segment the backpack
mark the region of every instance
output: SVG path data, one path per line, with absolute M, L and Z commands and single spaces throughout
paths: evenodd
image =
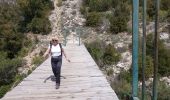
M 61 57 L 62 55 L 62 46 L 60 42 L 59 44 L 61 52 Z M 50 40 L 50 49 L 49 53 L 51 53 L 52 44 Z

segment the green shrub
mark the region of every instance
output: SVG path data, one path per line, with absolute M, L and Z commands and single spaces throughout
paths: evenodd
M 45 18 L 41 19 L 43 18 L 33 18 L 31 23 L 29 23 L 27 28 L 29 28 L 27 29 L 37 34 L 41 33 L 42 34 L 44 35 L 49 33 L 51 30 L 50 21 L 49 23 L 48 19 L 43 19 Z
M 32 70 L 28 70 L 28 74 L 27 72 L 28 75 L 32 73 Z
M 42 56 L 35 56 L 32 60 L 32 64 L 36 65 L 37 66 L 41 64 L 44 60 Z
M 154 9 L 155 11 L 154 6 L 154 2 L 153 4 L 152 0 L 148 0 L 147 3 L 147 12 L 149 16 L 149 17 L 152 21 L 154 14 Z
M 169 0 L 161 0 L 160 5 L 161 10 L 166 10 L 164 11 L 170 10 L 170 5 L 169 7 L 170 3 Z
M 166 11 L 160 10 L 159 13 L 159 20 L 162 22 L 166 22 L 164 21 L 168 19 L 167 18 L 168 12 Z
M 31 39 L 27 38 L 25 38 L 23 42 L 23 46 L 27 48 L 31 47 L 33 45 L 33 41 Z
M 24 80 L 22 79 L 26 76 L 17 74 L 14 79 L 14 82 L 11 83 L 6 85 L 0 85 L 0 98 L 2 98 L 9 90 L 17 85 L 22 81 L 20 80 Z
M 131 85 L 132 87 L 131 83 L 132 79 L 131 75 L 132 76 L 130 72 L 130 69 L 129 71 L 125 71 L 121 72 L 115 80 L 111 82 L 111 85 L 112 87 L 115 91 L 120 100 L 127 100 L 125 99 L 131 95 Z M 158 100 L 169 100 L 170 98 L 170 87 L 168 86 L 163 82 L 158 81 Z M 149 85 L 146 89 L 145 98 L 147 100 L 151 100 L 152 87 L 153 83 L 151 83 L 150 86 Z M 139 88 L 138 92 L 139 92 L 138 96 L 140 100 L 141 100 L 141 88 Z
M 26 76 L 23 74 L 19 75 L 21 74 L 18 74 L 16 75 L 14 80 L 15 80 L 12 85 L 12 89 L 13 88 L 19 84 Z
M 19 51 L 18 55 L 21 57 L 23 57 L 27 55 L 29 51 L 29 49 L 24 47 Z
M 146 60 L 145 73 L 145 78 L 147 79 L 151 77 L 152 77 L 153 73 L 153 61 L 152 57 L 148 56 L 146 56 Z M 139 63 L 138 61 L 139 65 L 139 80 L 142 80 L 142 57 L 140 54 L 139 59 Z
M 158 62 L 158 73 L 162 76 L 169 76 L 170 74 L 170 56 L 169 49 L 166 48 L 164 43 L 162 42 L 164 41 L 158 40 L 159 41 L 158 44 L 158 55 L 159 59 Z M 147 42 L 146 47 L 146 54 L 151 57 L 152 57 L 153 60 L 153 52 L 154 48 L 153 43 L 154 39 L 153 41 L 153 35 L 151 34 L 147 36 L 147 39 L 146 44 Z
M 85 5 L 90 8 L 90 11 L 96 11 L 100 12 L 109 10 L 110 7 L 111 9 L 112 4 L 112 0 L 86 0 L 84 1 L 84 5 Z
M 122 71 L 118 76 L 118 80 L 126 80 L 129 84 L 132 80 L 132 78 L 131 75 L 132 77 L 131 69 L 127 70 L 129 71 Z
M 21 49 L 22 46 L 23 36 L 24 38 L 23 34 L 22 34 L 18 31 L 19 25 L 20 20 L 21 22 L 19 11 L 17 7 L 11 4 L 5 3 L 1 2 L 3 3 L 0 3 L 0 38 L 1 36 L 0 41 L 0 51 L 4 51 L 7 52 L 8 57 L 12 59 L 13 58 L 16 56 L 17 52 Z
M 25 20 L 21 21 L 20 26 L 21 24 L 21 30 L 25 32 L 31 31 L 36 33 L 47 34 L 51 31 L 51 26 L 50 22 L 48 18 L 49 15 L 51 10 L 54 8 L 53 4 L 51 0 L 17 0 L 17 2 L 21 11 L 22 15 L 24 19 Z
M 13 82 L 16 74 L 17 74 L 17 68 L 22 66 L 22 61 L 19 59 L 15 59 L 9 60 L 11 59 L 4 59 L 6 60 L 1 60 L 0 63 L 0 86 L 3 85 L 9 84 Z
M 80 9 L 81 14 L 85 14 L 86 11 L 84 6 L 81 6 Z
M 89 44 L 86 44 L 87 49 L 95 61 L 100 67 L 102 65 L 101 61 L 102 62 L 103 50 L 102 46 L 103 47 L 101 42 L 100 41 L 96 41 Z
M 118 3 L 115 7 L 113 13 L 114 14 L 109 17 L 110 22 L 111 26 L 110 24 L 110 30 L 112 33 L 116 33 L 117 35 L 117 33 L 127 31 L 127 24 L 129 20 L 130 16 L 130 7 L 128 3 L 128 1 L 123 1 L 125 2 L 118 2 Z
M 81 6 L 80 10 L 86 17 L 86 24 L 87 26 L 91 26 L 94 27 L 99 25 L 101 18 L 100 19 L 99 15 L 101 16 L 101 15 L 96 13 L 101 13 L 101 12 L 103 13 L 104 11 L 108 11 L 112 13 L 109 18 L 110 22 L 110 31 L 114 33 L 118 33 L 120 32 L 127 31 L 127 22 L 129 21 L 130 15 L 131 5 L 129 4 L 131 4 L 130 0 L 117 0 L 119 1 L 115 0 L 84 0 L 83 3 L 82 8 Z
M 11 86 L 12 85 L 2 85 L 4 86 L 0 86 L 0 98 L 2 98 L 6 93 L 7 92 L 10 90 Z
M 157 89 L 158 93 L 157 98 L 159 100 L 169 100 L 170 98 L 170 87 L 168 86 L 163 82 L 158 81 Z M 146 88 L 146 92 L 145 99 L 148 100 L 152 100 L 152 89 L 153 85 L 152 87 L 153 83 L 151 83 L 149 87 Z M 140 100 L 141 98 L 141 90 L 138 92 L 140 92 L 139 97 Z
M 120 53 L 118 53 L 114 47 L 115 46 L 109 45 L 107 45 L 101 41 L 95 41 L 89 44 L 86 44 L 86 46 L 89 52 L 95 61 L 100 67 L 104 67 L 104 65 L 106 66 L 111 65 L 116 63 L 120 60 L 121 56 Z
M 96 12 L 90 12 L 92 13 L 88 13 L 86 20 L 86 25 L 89 26 L 93 26 L 91 27 L 98 26 L 100 22 L 100 14 Z
M 110 18 L 110 22 L 111 26 L 110 24 L 110 30 L 111 32 L 116 34 L 120 32 L 127 31 L 127 19 L 126 18 L 122 16 L 117 16 L 119 17 L 112 17 Z
M 120 60 L 121 56 L 116 50 L 113 45 L 110 45 L 110 44 L 106 46 L 105 51 L 103 56 L 103 60 L 104 64 L 109 65 L 115 64 Z
M 159 82 L 158 85 L 158 100 L 170 100 L 170 87 L 169 87 L 163 82 Z
M 120 100 L 126 100 L 127 97 L 130 96 L 131 92 L 131 83 L 130 85 L 131 77 L 130 72 L 126 72 L 124 71 L 123 73 L 122 71 L 118 77 L 118 79 L 115 79 L 115 80 L 111 82 L 111 86 L 115 91 Z
M 113 75 L 113 68 L 108 68 L 107 70 L 106 68 L 107 76 Z

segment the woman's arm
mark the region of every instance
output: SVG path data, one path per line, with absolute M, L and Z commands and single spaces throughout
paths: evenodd
M 68 62 L 71 62 L 67 57 L 65 52 L 63 48 L 62 47 L 62 52 Z
M 50 52 L 50 48 L 48 48 L 44 54 L 44 55 L 42 56 L 46 58 L 47 56 L 47 54 L 48 56 Z

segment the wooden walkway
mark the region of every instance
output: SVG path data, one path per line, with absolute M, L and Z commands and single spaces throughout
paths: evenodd
M 105 77 L 99 69 L 98 67 L 88 52 L 84 45 L 78 46 L 74 44 L 69 44 L 65 47 L 64 47 L 67 54 L 71 61 L 71 63 L 66 62 L 65 57 L 63 60 L 62 71 L 61 75 L 64 77 L 61 77 L 61 85 L 59 89 L 55 89 L 55 82 L 51 80 L 53 79 L 53 75 L 50 64 L 50 58 L 49 58 L 37 68 L 26 78 L 17 86 L 12 90 L 6 94 L 2 100 L 118 100 L 118 99 L 114 91 L 110 86 Z

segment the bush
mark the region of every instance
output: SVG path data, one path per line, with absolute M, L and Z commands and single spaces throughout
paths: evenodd
M 110 30 L 111 32 L 116 34 L 120 32 L 126 31 L 127 29 L 127 22 L 126 18 L 123 17 L 123 16 L 120 16 L 116 17 L 112 17 L 110 18 L 110 22 L 111 26 L 110 24 Z
M 18 55 L 21 57 L 23 57 L 27 55 L 29 51 L 29 49 L 24 47 L 19 51 Z
M 23 46 L 27 48 L 29 48 L 33 46 L 33 41 L 31 39 L 27 38 L 25 38 L 23 42 Z
M 129 3 L 128 1 L 124 1 L 120 0 L 123 2 L 118 1 L 117 4 L 114 9 L 113 14 L 113 15 L 109 17 L 110 22 L 111 26 L 110 24 L 110 30 L 112 33 L 116 33 L 116 34 L 120 32 L 127 31 L 127 24 L 129 20 L 130 16 L 130 8 Z
M 15 59 L 9 60 L 11 59 L 6 59 L 1 61 L 0 62 L 0 86 L 3 85 L 9 84 L 13 82 L 16 74 L 17 74 L 17 68 L 22 66 L 22 61 L 19 59 Z
M 87 26 L 91 26 L 94 27 L 99 25 L 100 21 L 100 14 L 96 12 L 90 12 L 92 13 L 88 13 L 86 20 L 86 24 Z
M 127 30 L 127 22 L 129 21 L 130 15 L 131 6 L 130 4 L 130 0 L 117 0 L 119 1 L 113 0 L 84 0 L 83 5 L 80 10 L 82 13 L 83 14 L 86 16 L 87 13 L 86 21 L 86 25 L 88 26 L 92 26 L 94 27 L 99 25 L 101 19 L 97 13 L 102 13 L 100 12 L 108 11 L 112 13 L 110 16 L 110 31 L 114 33 L 117 33 L 122 32 Z
M 131 75 L 132 76 L 130 72 L 130 69 L 129 71 L 125 71 L 121 72 L 115 80 L 111 82 L 111 85 L 112 87 L 115 91 L 120 100 L 129 100 L 129 98 L 128 98 L 131 94 L 131 83 L 132 79 Z M 158 81 L 158 100 L 169 100 L 170 98 L 170 87 L 168 86 L 163 82 Z M 145 98 L 147 100 L 151 100 L 152 86 L 153 83 L 151 83 L 150 86 L 149 85 L 146 89 Z M 141 98 L 141 89 L 139 89 L 139 94 L 138 96 L 140 100 Z
M 113 68 L 112 67 L 107 69 L 106 68 L 107 76 L 113 75 Z
M 145 76 L 146 80 L 151 77 L 152 77 L 153 73 L 153 58 L 149 56 L 146 56 L 146 61 L 145 72 Z M 140 55 L 139 58 L 139 63 L 138 61 L 139 65 L 139 80 L 142 80 L 142 55 Z
M 100 41 L 96 41 L 89 44 L 86 44 L 87 49 L 95 61 L 99 66 L 102 66 L 102 64 L 101 61 L 102 63 L 102 59 L 103 53 L 104 51 L 102 47 L 103 47 L 101 42 Z
M 37 66 L 41 64 L 44 60 L 42 56 L 35 56 L 32 60 L 32 64 L 36 65 Z
M 157 84 L 158 89 L 157 87 L 158 94 L 157 99 L 160 100 L 169 100 L 170 98 L 170 90 L 169 92 L 170 88 L 169 86 L 168 86 L 163 82 L 158 81 L 158 86 Z M 146 88 L 146 93 L 145 97 L 147 97 L 144 99 L 148 100 L 152 100 L 152 89 L 153 85 L 152 87 L 153 83 L 152 82 L 149 86 L 149 87 Z M 141 92 L 139 96 L 140 98 L 138 99 L 141 99 Z
M 159 82 L 158 85 L 158 100 L 170 100 L 170 87 L 169 87 L 163 82 Z
M 25 74 L 17 74 L 15 77 L 15 84 L 14 82 L 13 87 L 17 86 L 26 76 Z
M 115 91 L 120 100 L 129 100 L 127 98 L 130 96 L 131 92 L 131 84 L 130 83 L 132 79 L 130 74 L 131 73 L 127 71 L 127 73 L 125 70 L 123 73 L 122 71 L 118 77 L 119 78 L 111 82 L 111 86 Z
M 86 12 L 85 7 L 83 6 L 81 6 L 80 9 L 81 14 L 85 14 Z
M 0 86 L 0 98 L 2 98 L 6 93 L 7 92 L 10 90 L 11 86 L 12 85 L 2 85 L 4 86 Z
M 160 22 L 164 22 L 167 21 L 167 17 L 168 13 L 167 11 L 160 10 L 159 13 L 159 18 Z
M 48 19 L 43 19 L 45 18 L 41 19 L 43 18 L 33 18 L 32 22 L 28 24 L 28 27 L 27 25 L 28 30 L 33 32 L 37 34 L 41 33 L 42 34 L 44 35 L 49 33 L 51 30 L 50 21 L 49 23 Z
M 48 18 L 49 15 L 51 10 L 52 9 L 54 8 L 53 4 L 51 0 L 17 0 L 17 2 L 19 6 L 24 20 L 20 22 L 21 27 L 20 31 L 21 30 L 25 32 L 31 31 L 36 33 L 47 34 L 51 31 L 51 30 L 50 26 L 51 28 L 50 22 Z
M 24 38 L 23 34 L 22 34 L 18 31 L 19 27 L 19 23 L 21 20 L 19 11 L 17 7 L 17 6 L 11 4 L 5 3 L 2 1 L 0 4 L 0 38 L 1 36 L 0 41 L 0 51 L 4 51 L 7 52 L 8 57 L 12 59 L 13 58 L 16 56 L 17 52 L 21 49 L 22 46 L 23 36 Z
M 107 45 L 101 41 L 96 41 L 89 44 L 86 44 L 86 46 L 89 52 L 97 64 L 101 67 L 105 67 L 109 65 L 115 64 L 116 63 L 120 60 L 121 56 L 120 53 L 118 53 L 114 47 L 115 46 L 109 45 L 105 46 Z M 110 70 L 109 73 L 111 72 Z
M 158 73 L 162 76 L 169 76 L 170 74 L 170 56 L 169 49 L 166 48 L 164 43 L 162 42 L 164 41 L 158 40 L 159 41 L 158 44 L 158 58 L 159 56 L 158 65 Z M 146 44 L 147 42 L 146 47 L 146 54 L 151 57 L 152 57 L 153 60 L 153 52 L 154 48 L 153 43 L 153 35 L 151 34 L 147 36 L 147 39 Z
M 148 14 L 150 19 L 152 20 L 155 12 L 153 11 L 155 10 L 154 3 L 153 4 L 152 0 L 148 0 L 147 3 L 147 9 L 148 7 L 147 12 Z
M 85 5 L 90 8 L 90 11 L 96 11 L 100 12 L 109 10 L 110 7 L 111 9 L 112 4 L 112 0 L 86 0 L 84 1 L 84 5 Z
M 14 87 L 22 81 L 20 80 L 24 80 L 22 79 L 26 76 L 17 74 L 14 79 L 15 81 L 9 84 L 5 85 L 0 85 L 0 98 L 2 98 L 10 89 Z
M 170 19 L 169 21 L 170 17 L 170 8 L 167 13 L 168 22 L 170 22 Z
M 103 63 L 106 65 L 110 65 L 115 64 L 120 60 L 121 56 L 116 50 L 117 49 L 113 48 L 115 47 L 109 44 L 110 45 L 106 46 L 105 51 L 103 57 Z
M 165 10 L 166 11 L 170 9 L 170 5 L 169 7 L 170 3 L 169 0 L 161 0 L 160 5 L 161 10 Z

